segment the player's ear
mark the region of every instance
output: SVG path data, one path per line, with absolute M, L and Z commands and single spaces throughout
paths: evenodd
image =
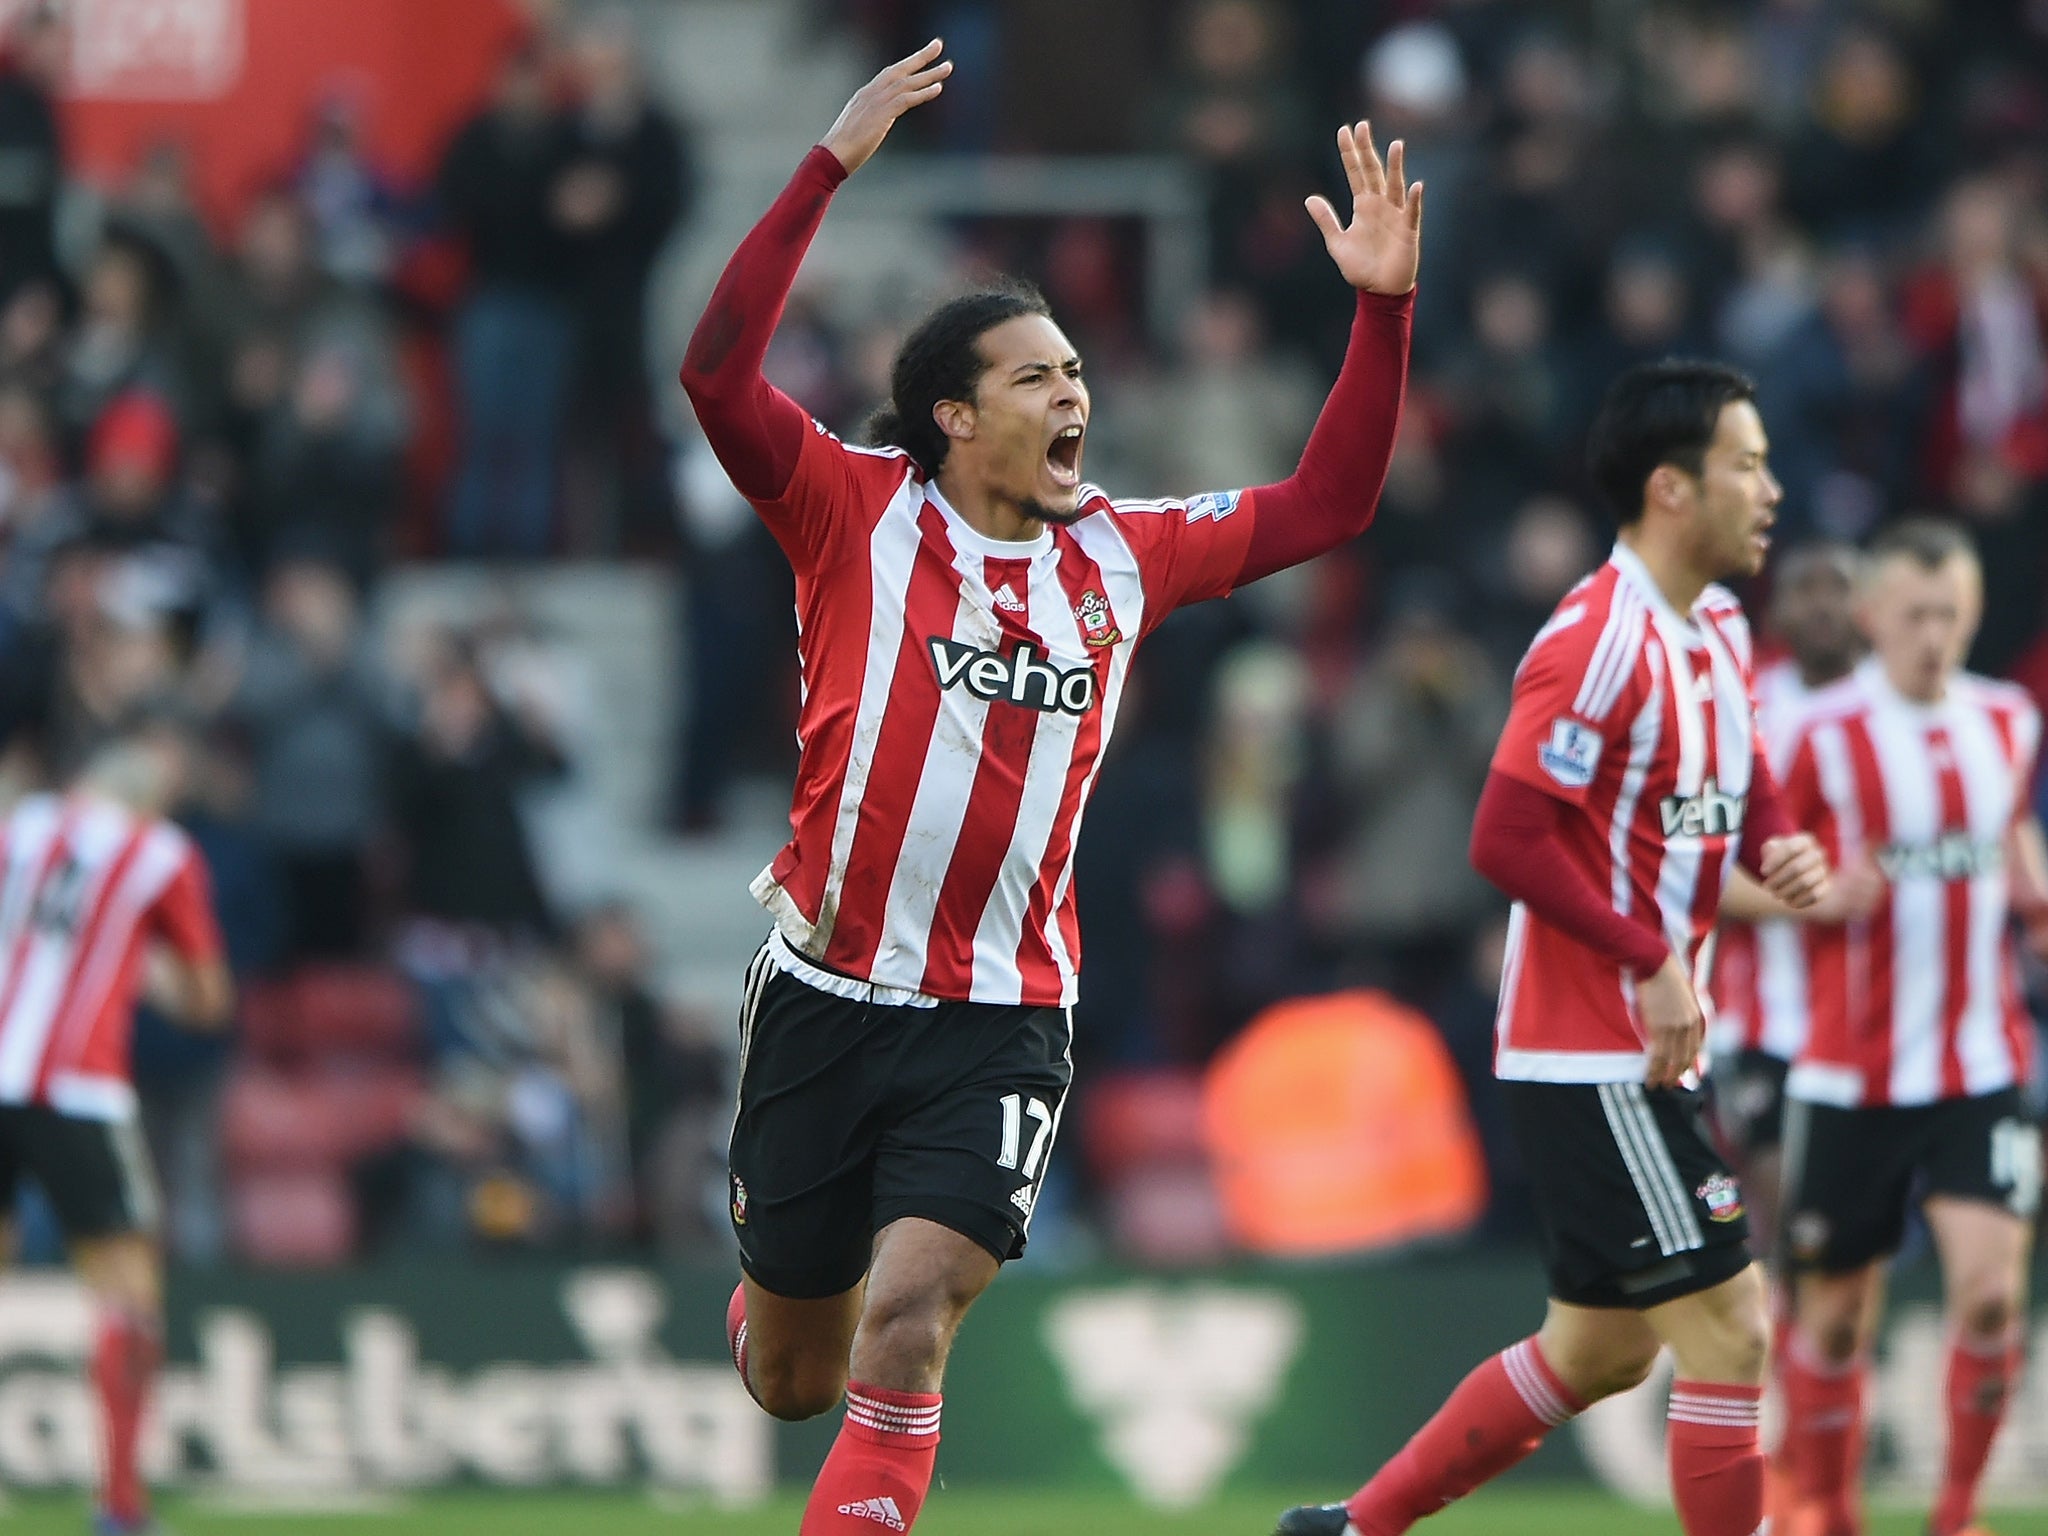
M 1683 508 L 1685 495 L 1691 484 L 1691 477 L 1676 465 L 1664 462 L 1653 469 L 1645 484 L 1645 502 L 1649 506 L 1672 510 Z
M 933 420 L 945 436 L 954 440 L 967 440 L 975 436 L 976 412 L 971 402 L 954 400 L 942 400 L 935 403 L 933 410 Z

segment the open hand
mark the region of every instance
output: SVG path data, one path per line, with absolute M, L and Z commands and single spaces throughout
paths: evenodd
M 1351 224 L 1342 225 L 1334 206 L 1320 195 L 1306 199 L 1307 210 L 1324 236 L 1326 248 L 1347 281 L 1355 288 L 1390 296 L 1405 294 L 1415 287 L 1419 258 L 1419 235 L 1423 204 L 1423 185 L 1405 183 L 1405 144 L 1400 140 L 1392 141 L 1384 167 L 1373 142 L 1369 122 L 1339 128 L 1337 140 L 1352 194 Z
M 952 62 L 941 60 L 942 41 L 936 38 L 915 53 L 883 70 L 851 98 L 821 142 L 851 175 L 875 153 L 898 118 L 911 109 L 937 97 L 953 68 Z

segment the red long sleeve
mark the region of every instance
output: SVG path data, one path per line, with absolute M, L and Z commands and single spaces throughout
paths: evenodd
M 1242 567 L 1233 585 L 1241 585 L 1325 553 L 1362 533 L 1372 520 L 1391 459 L 1405 387 L 1413 303 L 1412 292 L 1394 298 L 1360 291 L 1344 362 L 1292 477 L 1251 492 L 1256 518 Z
M 1744 824 L 1737 854 L 1739 865 L 1757 880 L 1762 881 L 1762 849 L 1772 839 L 1793 834 L 1798 830 L 1792 820 L 1780 788 L 1763 752 L 1755 753 L 1752 782 L 1748 793 Z
M 846 171 L 830 150 L 814 146 L 782 193 L 731 257 L 691 338 L 680 376 L 712 449 L 741 494 L 754 501 L 775 501 L 790 483 L 810 420 L 804 410 L 765 379 L 761 368 L 801 262 Z
M 1471 862 L 1479 873 L 1542 920 L 1640 978 L 1656 971 L 1672 954 L 1662 934 L 1614 911 L 1610 901 L 1562 850 L 1563 820 L 1572 807 L 1513 776 L 1496 770 L 1489 775 L 1476 812 L 1470 848 Z

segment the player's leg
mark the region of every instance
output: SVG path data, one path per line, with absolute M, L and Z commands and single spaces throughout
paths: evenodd
M 1278 1529 L 1282 1536 L 1394 1536 L 1512 1468 L 1533 1452 L 1545 1436 L 1596 1400 L 1637 1386 L 1649 1375 L 1658 1351 L 1658 1339 L 1636 1312 L 1624 1309 L 1584 1307 L 1551 1299 L 1540 1331 L 1481 1363 L 1456 1387 L 1441 1408 L 1376 1475 L 1343 1504 L 1297 1508 L 1283 1516 Z
M 728 1336 L 737 1369 L 754 1400 L 772 1416 L 790 1423 L 819 1416 L 835 1408 L 844 1392 L 848 1360 L 866 1288 L 863 1284 L 824 1298 L 791 1298 L 770 1291 L 745 1274 L 728 1307 Z
M 150 1529 L 149 1502 L 138 1461 L 141 1430 L 163 1354 L 163 1287 L 158 1198 L 139 1122 L 102 1122 L 65 1117 L 45 1109 L 29 1109 L 22 1137 L 28 1168 L 47 1193 L 64 1230 L 72 1262 L 94 1300 L 98 1320 L 89 1374 L 101 1417 L 103 1459 L 97 1523 L 102 1533 L 127 1533 Z
M 808 1500 L 800 1536 L 849 1536 L 914 1526 L 929 1487 L 939 1436 L 945 1363 L 965 1312 L 1006 1261 L 1022 1254 L 1038 1192 L 1047 1171 L 1070 1078 L 1071 1024 L 1061 1010 L 954 1004 L 932 1010 L 898 1009 L 896 1100 L 914 1106 L 883 1130 L 875 1153 L 873 1218 L 878 1234 L 852 1353 L 845 1421 Z
M 1929 1167 L 1930 1193 L 1923 1206 L 1941 1261 L 1950 1346 L 1946 1377 L 1947 1442 L 1942 1483 L 1930 1522 L 1932 1536 L 1953 1536 L 1970 1525 L 1982 1476 L 2023 1363 L 2028 1262 L 2041 1181 L 2039 1136 L 2015 1093 L 1942 1105 L 1942 1128 Z
M 1549 1431 L 1598 1398 L 1639 1384 L 1655 1360 L 1659 1338 L 1642 1315 L 1662 1302 L 1719 1284 L 1748 1265 L 1741 1201 L 1700 1125 L 1698 1095 L 1647 1095 L 1638 1085 L 1505 1082 L 1502 1089 L 1516 1141 L 1546 1170 L 1534 1191 L 1552 1300 L 1542 1331 L 1480 1366 L 1403 1451 L 1344 1505 L 1302 1506 L 1281 1517 L 1280 1536 L 1340 1536 L 1349 1526 L 1365 1536 L 1391 1536 L 1518 1462 Z
M 1859 1489 L 1871 1348 L 1883 1302 L 1885 1264 L 1902 1239 L 1911 1183 L 1926 1130 L 1922 1111 L 1887 1108 L 1849 1109 L 1795 1102 L 1788 1107 L 1784 1254 L 1793 1274 L 1794 1322 L 1779 1369 L 1787 1400 L 1787 1436 L 1797 1501 L 1819 1533 L 1846 1536 L 1863 1528 Z
M 768 1413 L 787 1421 L 816 1417 L 837 1406 L 843 1391 L 874 1238 L 872 1219 L 874 1128 L 889 1072 L 885 1016 L 902 1010 L 878 1009 L 821 991 L 779 970 L 765 948 L 748 971 L 742 1017 L 739 1104 L 729 1149 L 730 1216 L 744 1274 L 727 1310 L 728 1343 L 747 1390 Z
M 1770 1333 L 1769 1303 L 1762 1269 L 1753 1264 L 1713 1286 L 1657 1305 L 1644 1318 L 1674 1353 L 1676 1370 L 1668 1412 L 1668 1444 L 1674 1499 L 1687 1536 L 1754 1536 L 1764 1518 L 1764 1460 L 1758 1435 Z

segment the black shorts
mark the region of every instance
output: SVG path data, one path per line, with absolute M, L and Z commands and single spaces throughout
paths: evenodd
M 1071 1080 L 1070 1019 L 1062 1009 L 951 1002 L 932 1007 L 874 1004 L 829 994 L 783 972 L 765 950 L 749 972 L 748 1005 L 743 1013 L 739 1103 L 729 1154 L 731 1215 L 745 1273 L 774 1294 L 800 1299 L 837 1295 L 856 1284 L 868 1270 L 874 1235 L 894 1220 L 915 1215 L 962 1233 L 1002 1261 L 1021 1256 Z
M 1711 1288 L 1746 1269 L 1748 1224 L 1738 1184 L 1705 1130 L 1703 1094 L 1691 1090 L 1648 1090 L 1638 1083 L 1589 1084 L 1504 1081 L 1502 1087 L 1510 1123 L 1529 1171 L 1552 1297 L 1577 1306 L 1640 1310 Z
M 1782 1143 L 1786 1084 L 1789 1062 L 1755 1048 L 1745 1048 L 1727 1061 L 1716 1061 L 1709 1081 L 1713 1124 L 1725 1152 L 1739 1163 L 1751 1157 L 1777 1149 Z
M 0 1217 L 10 1210 L 24 1175 L 44 1189 L 67 1238 L 94 1238 L 132 1232 L 151 1234 L 156 1230 L 160 1204 L 140 1124 L 134 1120 L 107 1122 L 63 1115 L 42 1105 L 0 1105 Z
M 2038 1211 L 2042 1178 L 2040 1133 L 2018 1088 L 1915 1106 L 1840 1107 L 1792 1101 L 1787 1113 L 1785 1245 L 1796 1268 L 1824 1273 L 1847 1273 L 1895 1253 L 1901 1244 L 1910 1207 L 1934 1194 L 1993 1204 L 2029 1221 Z

